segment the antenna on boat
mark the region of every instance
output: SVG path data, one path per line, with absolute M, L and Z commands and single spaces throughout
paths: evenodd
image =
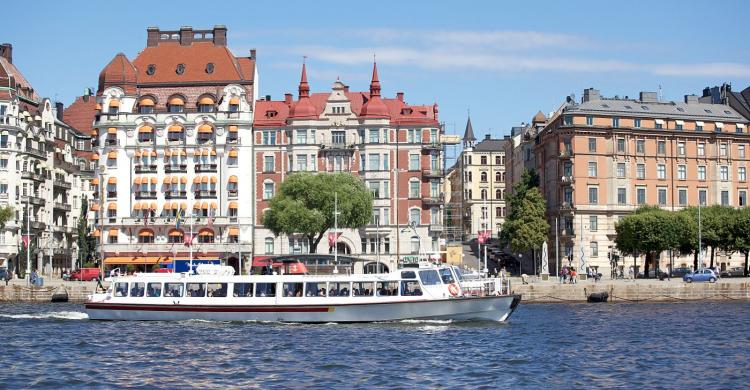
M 338 273 L 337 264 L 338 266 L 338 247 L 337 243 L 338 243 L 337 220 L 338 213 L 337 208 L 337 192 L 335 192 L 334 211 L 334 268 L 333 273 L 336 274 Z

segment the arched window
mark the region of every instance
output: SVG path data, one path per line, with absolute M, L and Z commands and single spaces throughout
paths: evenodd
M 269 255 L 274 254 L 274 242 L 273 238 L 269 237 L 267 237 L 264 242 L 265 254 Z
M 138 105 L 138 112 L 141 114 L 150 114 L 154 112 L 154 108 L 156 99 L 151 96 L 144 96 L 139 100 Z
M 170 97 L 168 101 L 168 111 L 171 113 L 179 113 L 184 112 L 185 99 L 181 96 L 177 95 L 173 95 L 175 96 Z
M 142 229 L 138 234 L 138 243 L 154 243 L 154 233 L 152 230 L 148 229 Z
M 500 199 L 502 199 L 502 191 L 501 189 L 497 189 L 495 193 L 495 198 L 499 200 Z
M 486 200 L 487 198 L 487 191 L 486 189 L 482 189 L 480 193 L 480 195 L 482 200 Z
M 168 236 L 168 242 L 171 243 L 180 243 L 184 242 L 184 234 L 182 230 L 178 229 L 173 229 L 169 231 Z
M 170 143 L 179 143 L 183 142 L 185 138 L 185 134 L 183 126 L 178 123 L 174 123 L 168 127 L 168 140 Z
M 197 127 L 198 134 L 197 139 L 198 143 L 206 143 L 212 141 L 214 138 L 214 129 L 209 123 L 205 123 Z
M 418 254 L 420 250 L 420 244 L 419 237 L 415 236 L 412 236 L 410 241 L 411 245 L 411 253 L 414 254 Z
M 496 172 L 495 175 L 495 181 L 497 182 L 501 182 L 502 180 L 501 176 L 501 172 Z
M 469 188 L 468 193 L 467 199 L 471 199 L 473 198 L 472 194 L 472 190 L 470 189 Z
M 468 173 L 468 182 L 472 182 L 472 173 L 470 170 Z
M 201 230 L 198 235 L 198 242 L 201 243 L 213 243 L 214 241 L 214 234 L 213 230 L 207 228 Z
M 481 172 L 480 175 L 480 181 L 483 182 L 487 182 L 487 172 Z
M 409 210 L 409 223 L 414 225 L 416 226 L 421 224 L 421 210 L 418 208 L 413 208 Z
M 240 101 L 239 97 L 235 96 L 234 96 L 230 98 L 229 103 L 229 107 L 228 105 L 229 112 L 238 112 L 240 107 Z
M 214 112 L 215 100 L 212 96 L 208 95 L 204 95 L 198 99 L 198 103 L 197 104 L 198 108 L 198 112 L 205 113 L 209 113 Z

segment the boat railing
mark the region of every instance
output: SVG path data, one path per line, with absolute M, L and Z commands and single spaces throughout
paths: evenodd
M 509 278 L 489 278 L 483 277 L 481 278 L 475 278 L 462 280 L 461 283 L 462 291 L 464 296 L 480 297 L 487 296 L 508 295 L 511 291 L 511 283 Z

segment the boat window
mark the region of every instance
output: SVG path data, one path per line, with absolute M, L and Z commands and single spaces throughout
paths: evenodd
M 119 297 L 126 297 L 128 294 L 128 283 L 124 282 L 117 282 L 119 283 L 115 283 L 115 287 L 114 292 L 115 290 L 114 296 Z
M 325 282 L 309 282 L 305 284 L 305 296 L 309 297 L 326 296 L 327 291 Z
M 443 268 L 439 270 L 439 271 L 441 278 L 444 284 L 448 284 L 456 282 L 455 281 L 453 275 L 450 269 L 448 268 Z
M 423 285 L 435 285 L 440 284 L 441 280 L 436 270 L 423 270 L 418 272 Z
M 350 292 L 349 288 L 350 284 L 349 282 L 330 282 L 329 285 L 328 297 L 345 297 L 350 295 L 349 292 Z
M 133 297 L 142 297 L 144 296 L 145 288 L 145 283 L 141 282 L 135 282 L 131 284 L 130 296 Z
M 253 283 L 234 283 L 233 292 L 234 290 L 233 297 L 253 297 Z
M 147 296 L 150 297 L 161 297 L 162 285 L 161 283 L 157 283 L 151 282 L 153 283 L 148 283 Z
M 205 297 L 206 295 L 205 283 L 187 283 L 187 296 L 190 297 Z
M 421 296 L 422 292 L 418 282 L 414 281 L 401 281 L 401 295 L 406 296 Z
M 227 297 L 227 283 L 207 283 L 207 297 Z
M 303 283 L 283 283 L 283 297 L 302 297 Z
M 166 297 L 182 297 L 183 295 L 184 284 L 182 283 L 165 283 L 165 285 L 164 290 L 165 288 L 164 295 Z
M 352 282 L 352 295 L 354 296 L 361 297 L 372 296 L 374 292 L 374 282 Z
M 458 279 L 461 280 L 462 280 L 462 274 L 461 270 L 457 267 L 453 267 L 454 270 Z
M 402 271 L 401 274 L 401 278 L 404 279 L 415 279 L 416 277 L 416 273 L 413 271 Z
M 256 297 L 274 297 L 276 290 L 276 283 L 256 283 Z
M 398 282 L 377 282 L 377 296 L 398 296 Z

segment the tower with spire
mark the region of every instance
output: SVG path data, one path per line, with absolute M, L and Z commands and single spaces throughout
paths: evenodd
M 470 117 L 471 116 L 467 117 L 467 122 L 464 135 L 463 136 L 463 143 L 464 149 L 472 148 L 475 146 L 476 138 L 475 138 L 471 121 Z

